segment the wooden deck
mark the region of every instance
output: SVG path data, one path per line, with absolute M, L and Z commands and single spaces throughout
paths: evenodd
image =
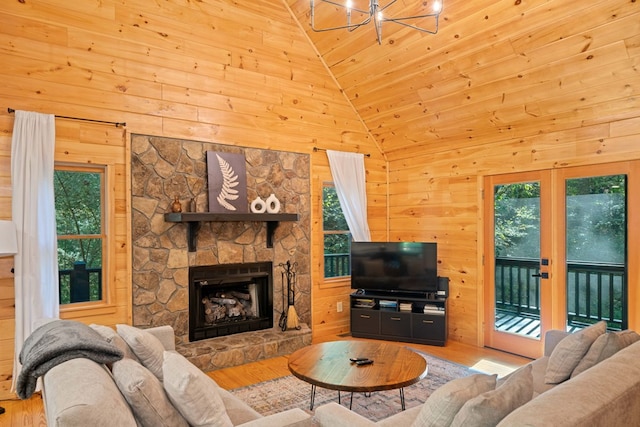
M 498 331 L 511 333 L 540 339 L 540 320 L 539 316 L 533 315 L 519 315 L 510 312 L 497 310 L 496 313 L 496 317 L 495 326 Z
M 531 314 L 531 315 L 516 314 L 511 312 L 497 310 L 495 324 L 498 331 L 511 333 L 539 339 L 540 337 L 540 319 L 538 315 Z M 586 327 L 583 325 L 579 325 L 568 325 L 566 329 L 567 332 L 574 332 Z

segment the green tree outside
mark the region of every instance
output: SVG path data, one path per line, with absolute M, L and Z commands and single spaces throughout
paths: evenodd
M 324 269 L 326 278 L 350 276 L 350 259 L 351 235 L 338 199 L 337 193 L 334 186 L 325 185 L 323 188 L 323 220 L 324 242 Z
M 58 238 L 58 267 L 60 271 L 68 271 L 81 268 L 83 262 L 85 269 L 98 271 L 89 275 L 89 301 L 101 300 L 102 250 L 103 241 L 102 237 L 102 173 L 61 169 L 57 169 L 54 173 L 54 188 L 56 215 L 56 223 Z M 63 274 L 60 286 L 60 304 L 67 304 L 71 302 L 71 276 Z

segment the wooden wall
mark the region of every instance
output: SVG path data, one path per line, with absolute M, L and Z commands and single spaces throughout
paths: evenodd
M 559 0 L 544 2 L 488 2 L 481 0 L 470 4 L 464 19 L 458 15 L 457 2 L 445 2 L 447 22 L 438 36 L 446 39 L 446 46 L 435 51 L 448 59 L 438 64 L 434 57 L 428 75 L 414 87 L 424 112 L 418 117 L 418 109 L 402 108 L 400 98 L 389 110 L 399 116 L 406 127 L 403 136 L 390 140 L 387 133 L 396 131 L 394 123 L 387 117 L 390 127 L 374 133 L 389 159 L 389 197 L 390 239 L 395 240 L 436 240 L 439 244 L 440 275 L 451 277 L 450 322 L 449 332 L 452 339 L 482 345 L 483 315 L 483 222 L 482 177 L 489 175 L 599 164 L 640 158 L 640 8 L 637 2 L 624 0 L 581 3 Z M 632 275 L 628 283 L 634 296 L 640 286 L 640 277 Z M 640 302 L 630 301 L 630 319 L 638 319 Z M 366 112 L 362 118 L 373 128 L 381 117 L 368 121 Z M 411 66 L 406 78 L 415 80 Z M 467 25 L 459 25 L 455 18 L 462 19 Z M 476 43 L 488 43 L 480 50 Z M 352 90 L 362 88 L 359 82 Z M 640 328 L 636 321 L 630 327 Z M 628 221 L 640 221 L 636 216 Z
M 482 342 L 482 215 L 481 184 L 483 175 L 608 162 L 624 158 L 639 158 L 640 108 L 640 3 L 635 0 L 594 0 L 582 3 L 569 0 L 444 0 L 437 35 L 427 34 L 387 22 L 382 23 L 382 44 L 377 44 L 372 24 L 350 31 L 315 32 L 310 29 L 308 0 L 285 0 L 389 161 L 389 239 L 394 240 L 437 240 L 439 244 L 440 275 L 451 277 L 453 297 L 450 301 L 450 338 L 474 344 Z M 397 17 L 417 15 L 429 8 L 431 1 L 399 1 L 385 11 L 385 16 Z M 344 25 L 346 18 L 334 6 L 327 14 L 316 9 L 316 26 L 325 27 Z M 366 5 L 366 1 L 356 1 L 354 7 Z
M 112 189 L 118 210 L 108 225 L 118 229 L 115 254 L 116 308 L 111 313 L 67 314 L 82 321 L 112 324 L 130 322 L 130 243 L 127 163 L 129 138 L 132 132 L 312 154 L 314 201 L 320 193 L 322 181 L 331 181 L 325 152 L 312 152 L 313 147 L 368 153 L 369 185 L 373 194 L 386 194 L 385 162 L 353 108 L 338 87 L 281 0 L 234 2 L 211 0 L 200 2 L 173 0 L 158 2 L 147 0 L 88 0 L 77 3 L 59 0 L 20 1 L 12 0 L 0 3 L 0 80 L 0 219 L 11 219 L 10 153 L 13 115 L 7 113 L 7 108 L 127 123 L 124 133 L 114 127 L 57 119 L 57 160 L 106 164 L 117 158 Z M 0 259 L 0 399 L 10 396 L 14 319 L 14 290 L 10 269 L 12 258 Z M 313 306 L 314 331 L 348 331 L 347 310 L 332 318 L 322 305 L 325 298 L 348 294 L 348 283 L 326 292 L 318 291 L 320 303 Z M 386 197 L 374 197 L 371 201 L 372 215 L 385 211 Z M 312 243 L 321 246 L 321 221 L 314 220 Z M 371 225 L 377 234 L 386 232 L 386 217 L 380 216 Z M 316 268 L 313 273 L 314 286 L 322 285 L 322 272 Z M 319 264 L 318 248 L 314 248 L 314 266 Z M 314 212 L 321 208 L 314 203 Z

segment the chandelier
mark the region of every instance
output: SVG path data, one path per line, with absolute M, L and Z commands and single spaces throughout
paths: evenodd
M 423 32 L 434 34 L 438 33 L 438 22 L 439 16 L 442 10 L 442 0 L 436 0 L 431 1 L 431 10 L 427 13 L 410 16 L 400 17 L 396 17 L 386 16 L 385 11 L 398 0 L 391 0 L 388 4 L 381 6 L 379 0 L 369 0 L 368 10 L 364 10 L 353 7 L 353 0 L 345 0 L 344 4 L 329 0 L 310 0 L 310 17 L 312 30 L 318 32 L 346 29 L 352 31 L 373 21 L 375 29 L 378 43 L 382 44 L 382 24 L 385 22 L 390 22 L 402 25 Z M 315 16 L 316 3 L 321 4 L 328 3 L 344 10 L 346 21 L 345 25 L 340 25 L 321 28 L 316 27 Z M 418 25 L 417 21 L 426 19 L 432 18 L 430 21 L 432 25 L 430 28 Z M 352 13 L 360 17 L 364 19 L 356 23 L 352 22 Z M 426 0 L 419 3 L 427 4 Z

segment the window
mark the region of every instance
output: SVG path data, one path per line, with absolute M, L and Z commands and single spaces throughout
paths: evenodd
M 103 258 L 105 253 L 106 241 L 104 221 L 104 199 L 105 177 L 104 169 L 96 168 L 65 166 L 56 166 L 54 173 L 54 185 L 57 231 L 59 279 L 60 305 L 103 300 Z
M 324 246 L 324 278 L 331 278 L 350 276 L 350 253 L 351 235 L 339 202 L 335 188 L 332 184 L 325 184 L 323 187 L 323 224 Z

